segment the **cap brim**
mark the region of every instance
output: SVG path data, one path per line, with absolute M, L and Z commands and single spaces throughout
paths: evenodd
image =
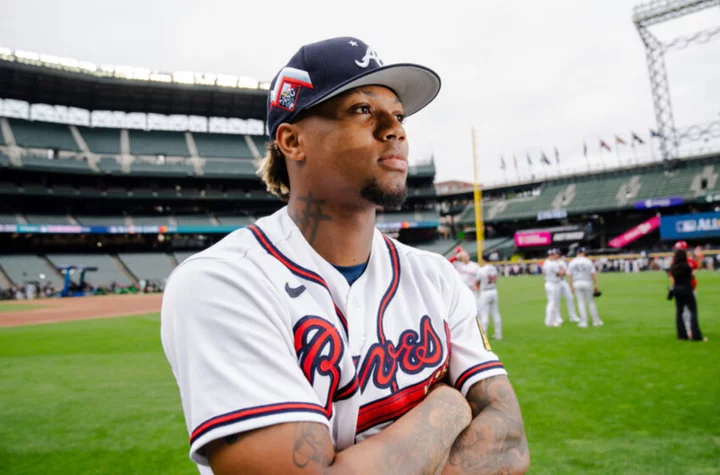
M 440 91 L 441 85 L 440 77 L 432 70 L 423 66 L 412 64 L 406 64 L 400 63 L 385 66 L 369 71 L 365 74 L 356 77 L 336 87 L 303 109 L 306 110 L 323 102 L 354 88 L 373 85 L 386 87 L 394 91 L 403 106 L 405 117 L 409 116 L 419 111 L 433 101 Z

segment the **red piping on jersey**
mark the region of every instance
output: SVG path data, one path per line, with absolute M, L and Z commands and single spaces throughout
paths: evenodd
M 379 343 L 385 348 L 389 350 L 387 341 L 384 334 L 383 327 L 383 320 L 385 312 L 389 304 L 394 297 L 398 288 L 400 277 L 400 266 L 397 249 L 389 238 L 383 235 L 390 254 L 393 273 L 391 283 L 381 301 L 378 312 L 377 321 L 377 331 Z M 390 386 L 393 393 L 398 391 L 398 384 L 394 378 Z
M 209 419 L 198 426 L 192 433 L 190 439 L 191 446 L 199 437 L 216 428 L 236 423 L 255 418 L 267 416 L 276 414 L 292 412 L 307 412 L 316 413 L 327 417 L 324 408 L 316 404 L 297 402 L 288 402 L 254 407 L 227 413 Z
M 503 364 L 498 360 L 486 362 L 482 364 L 474 366 L 468 369 L 459 376 L 454 386 L 459 390 L 461 390 L 466 381 L 473 376 L 481 373 L 487 371 L 494 369 L 500 369 L 504 368 Z
M 344 331 L 347 338 L 348 336 L 348 326 L 346 318 L 335 303 L 330 292 L 329 287 L 324 279 L 320 275 L 293 262 L 271 243 L 266 234 L 256 225 L 251 225 L 247 227 L 253 234 L 256 239 L 265 250 L 284 265 L 294 274 L 304 279 L 312 281 L 324 287 L 330 295 L 336 314 L 340 320 Z

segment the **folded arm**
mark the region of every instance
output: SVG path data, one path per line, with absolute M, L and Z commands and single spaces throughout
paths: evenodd
M 336 474 L 395 473 L 399 474 L 436 473 L 445 466 L 451 447 L 458 436 L 471 422 L 471 412 L 468 404 L 457 390 L 444 386 L 430 392 L 424 401 L 380 433 L 342 451 L 336 452 L 327 428 L 322 424 L 307 422 L 280 424 L 239 435 L 213 441 L 206 447 L 212 469 L 216 475 L 273 473 L 294 474 Z
M 453 445 L 443 474 L 522 474 L 528 470 L 530 460 L 528 446 L 518 400 L 511 385 L 506 376 L 495 376 L 475 383 L 468 392 L 467 398 L 472 411 L 473 419 L 469 427 L 462 432 Z

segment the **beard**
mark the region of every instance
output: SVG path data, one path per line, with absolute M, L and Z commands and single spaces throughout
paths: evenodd
M 402 187 L 398 187 L 391 189 L 385 189 L 380 186 L 375 178 L 372 178 L 361 188 L 360 193 L 362 198 L 376 205 L 381 206 L 384 208 L 398 208 L 403 204 L 407 196 L 407 184 L 403 183 Z

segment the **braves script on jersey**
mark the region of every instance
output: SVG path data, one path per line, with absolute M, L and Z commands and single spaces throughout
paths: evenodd
M 442 256 L 407 247 L 375 231 L 370 260 L 364 273 L 353 285 L 311 248 L 284 208 L 248 227 L 234 232 L 214 246 L 186 260 L 171 275 L 164 295 L 162 314 L 162 343 L 179 385 L 191 446 L 191 457 L 197 464 L 208 465 L 205 457 L 197 451 L 213 439 L 283 422 L 308 421 L 326 424 L 339 451 L 378 432 L 424 399 L 427 388 L 444 375 L 464 394 L 477 380 L 507 373 L 485 342 L 476 322 L 476 301 L 453 268 Z

